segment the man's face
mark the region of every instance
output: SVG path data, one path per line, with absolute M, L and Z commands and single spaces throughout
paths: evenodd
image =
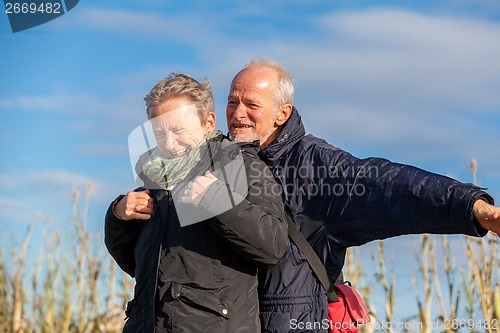
M 165 101 L 151 109 L 151 122 L 156 141 L 158 146 L 165 158 L 171 159 L 181 157 L 194 148 L 202 141 L 204 136 L 207 131 L 201 123 L 194 104 L 184 97 L 176 97 Z
M 261 147 L 267 146 L 277 135 L 277 126 L 275 122 L 277 114 L 277 106 L 274 98 L 274 94 L 277 88 L 278 78 L 275 71 L 266 67 L 249 67 L 237 74 L 231 85 L 226 111 L 227 123 L 230 137 L 235 141 L 244 142 L 250 142 L 259 139 Z

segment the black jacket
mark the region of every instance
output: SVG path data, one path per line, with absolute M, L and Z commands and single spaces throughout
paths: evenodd
M 236 172 L 247 176 L 248 194 L 236 202 L 234 208 L 206 220 L 181 227 L 177 212 L 182 207 L 172 204 L 176 191 L 152 190 L 155 210 L 151 219 L 147 221 L 132 220 L 126 221 L 119 220 L 112 212 L 113 203 L 108 210 L 105 221 L 105 243 L 110 253 L 122 269 L 136 279 L 135 290 L 124 332 L 231 332 L 255 333 L 260 331 L 259 312 L 257 294 L 257 267 L 269 267 L 276 264 L 287 249 L 287 226 L 283 214 L 283 206 L 274 178 L 265 164 L 256 157 L 257 149 L 256 145 L 231 143 L 219 136 L 211 142 L 212 159 L 200 161 L 188 178 L 203 173 L 208 169 L 217 170 L 234 160 L 243 158 L 242 167 Z M 199 207 L 208 211 L 229 193 L 225 183 L 217 180 L 204 195 Z
M 479 188 L 469 184 L 463 184 L 450 178 L 430 173 L 414 167 L 394 163 L 378 158 L 359 159 L 311 135 L 306 135 L 298 111 L 294 109 L 278 138 L 261 152 L 261 157 L 271 169 L 282 188 L 285 207 L 290 213 L 294 222 L 326 266 L 331 281 L 335 281 L 342 268 L 347 247 L 361 245 L 370 241 L 406 234 L 429 233 L 449 234 L 460 233 L 475 236 L 483 236 L 487 232 L 475 222 L 472 212 L 473 203 L 481 196 L 492 203 L 491 198 Z M 318 327 L 314 332 L 326 332 L 327 304 L 326 293 L 312 272 L 302 253 L 291 242 L 290 250 L 277 266 L 259 273 L 262 331 L 275 333 L 302 332 L 301 327 Z

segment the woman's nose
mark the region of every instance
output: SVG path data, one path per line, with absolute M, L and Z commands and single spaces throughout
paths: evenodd
M 177 145 L 177 139 L 175 134 L 171 132 L 167 132 L 165 138 L 165 144 L 168 150 L 175 146 L 176 143 Z

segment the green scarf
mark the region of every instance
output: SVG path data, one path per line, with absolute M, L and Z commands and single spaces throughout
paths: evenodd
M 172 190 L 175 186 L 177 184 L 184 179 L 194 166 L 206 155 L 208 148 L 207 142 L 220 133 L 219 131 L 213 131 L 206 134 L 198 146 L 192 149 L 185 155 L 179 158 L 171 159 L 165 158 L 158 147 L 154 148 L 150 156 L 144 164 L 143 169 L 144 174 L 157 185 L 161 188 L 167 190 Z

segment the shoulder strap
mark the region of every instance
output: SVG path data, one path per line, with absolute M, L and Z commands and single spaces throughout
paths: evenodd
M 289 236 L 295 244 L 303 253 L 305 255 L 308 262 L 314 272 L 327 292 L 329 302 L 337 302 L 338 300 L 334 284 L 331 283 L 327 274 L 327 272 L 323 264 L 311 246 L 302 234 L 287 215 L 288 229 Z

